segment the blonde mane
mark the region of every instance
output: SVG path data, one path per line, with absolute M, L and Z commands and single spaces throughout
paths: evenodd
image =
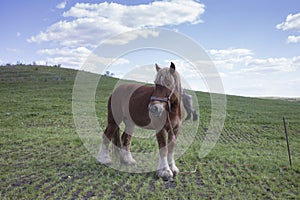
M 181 99 L 178 100 L 181 100 L 182 89 L 181 86 L 181 81 L 179 73 L 176 71 L 175 70 L 172 74 L 169 67 L 160 69 L 157 73 L 156 76 L 154 83 L 157 84 L 161 85 L 168 88 L 168 89 L 173 90 L 174 87 L 175 89 L 175 91 L 174 91 L 177 97 Z

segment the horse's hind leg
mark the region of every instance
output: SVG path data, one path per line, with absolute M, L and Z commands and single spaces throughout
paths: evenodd
M 185 120 L 190 120 L 191 118 L 191 112 L 187 112 L 187 118 L 186 116 Z
M 98 157 L 99 162 L 100 162 L 103 164 L 110 164 L 112 161 L 109 155 L 109 144 L 111 140 L 115 137 L 115 139 L 119 139 L 116 137 L 119 137 L 119 128 L 117 124 L 115 123 L 109 123 L 106 128 L 103 135 L 102 145 L 101 146 Z
M 198 116 L 195 109 L 194 111 L 193 109 L 193 121 L 197 121 L 198 120 Z
M 123 163 L 127 165 L 136 165 L 136 161 L 134 160 L 130 151 L 131 138 L 135 127 L 133 123 L 126 121 L 128 120 L 124 120 L 125 126 L 126 126 L 121 138 L 122 142 L 122 146 L 120 154 L 120 159 L 122 164 Z
M 120 110 L 117 106 L 120 104 L 114 104 L 114 106 L 112 106 L 112 97 L 111 95 L 108 101 L 108 105 L 107 108 L 108 114 L 107 118 L 108 124 L 104 132 L 103 137 L 102 144 L 97 158 L 101 163 L 106 164 L 110 164 L 112 161 L 109 155 L 109 143 L 113 140 L 114 145 L 115 149 L 119 148 L 121 145 L 120 140 L 119 125 L 121 122 L 121 116 L 122 116 L 121 112 L 116 112 Z

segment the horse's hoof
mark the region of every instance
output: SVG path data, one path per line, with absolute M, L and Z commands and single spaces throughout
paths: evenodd
M 99 158 L 97 160 L 102 164 L 107 165 L 111 165 L 112 164 L 112 160 L 109 158 L 104 159 L 102 158 L 103 159 Z
M 138 164 L 137 163 L 134 159 L 130 160 L 125 160 L 127 161 L 123 160 L 120 161 L 121 163 L 122 164 L 130 166 L 134 166 Z
M 179 169 L 177 168 L 175 164 L 173 165 L 171 165 L 169 166 L 172 172 L 173 172 L 173 176 L 175 176 L 179 173 Z
M 162 177 L 163 181 L 168 182 L 166 181 L 173 182 L 174 182 L 174 178 L 170 176 L 171 177 Z
M 170 182 L 174 182 L 174 178 L 173 177 L 169 177 L 168 180 Z
M 163 170 L 158 170 L 156 173 L 156 177 L 160 177 L 165 181 L 173 181 L 173 172 L 169 169 L 161 169 Z

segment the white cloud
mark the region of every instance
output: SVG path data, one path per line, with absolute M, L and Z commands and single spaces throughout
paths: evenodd
M 296 36 L 293 35 L 289 36 L 288 37 L 287 42 L 290 43 L 296 43 L 300 42 L 300 36 Z
M 15 48 L 6 48 L 6 51 L 11 52 L 16 52 L 19 51 Z
M 77 3 L 67 11 L 63 13 L 64 19 L 57 22 L 51 25 L 45 30 L 27 39 L 28 42 L 35 43 L 47 42 L 56 45 L 63 50 L 58 53 L 65 53 L 64 50 L 67 47 L 75 50 L 79 47 L 84 47 L 88 49 L 93 49 L 99 45 L 101 41 L 105 40 L 111 36 L 141 28 L 169 26 L 174 26 L 185 23 L 195 24 L 203 21 L 200 18 L 205 10 L 205 6 L 197 1 L 189 0 L 164 0 L 162 1 L 155 1 L 151 3 L 138 5 L 124 5 L 116 3 L 111 3 L 105 2 L 96 4 L 86 3 Z M 140 37 L 156 37 L 159 33 L 154 31 L 142 32 L 134 31 L 135 35 L 125 34 L 114 40 L 109 40 L 108 43 L 113 44 L 125 44 L 129 41 L 134 40 Z M 57 56 L 56 61 L 61 56 L 68 56 L 64 54 L 49 55 L 49 50 L 41 51 L 40 52 L 52 57 Z M 65 8 L 65 1 L 57 5 L 57 8 Z M 69 58 L 75 52 L 71 52 Z M 72 61 L 71 66 L 75 65 Z
M 247 49 L 237 48 L 227 48 L 229 49 L 214 50 L 216 49 L 208 50 L 208 54 L 209 53 L 214 56 L 220 58 L 237 57 L 239 57 L 251 55 L 253 54 L 251 50 Z
M 123 5 L 115 3 L 107 3 L 107 2 L 96 4 L 82 3 L 78 3 L 69 10 L 63 13 L 63 15 L 67 20 L 60 21 L 47 28 L 47 30 L 29 38 L 27 42 L 37 42 L 54 41 L 64 46 L 69 45 L 94 45 L 99 43 L 103 39 L 113 35 L 139 28 L 151 27 L 170 26 L 178 25 L 184 23 L 197 23 L 201 22 L 200 16 L 204 13 L 205 8 L 204 5 L 191 0 L 181 1 L 183 0 L 175 0 L 171 1 L 159 1 L 147 4 L 132 6 Z
M 296 13 L 298 14 L 289 14 L 286 18 L 285 22 L 283 22 L 279 24 L 276 25 L 276 28 L 285 31 L 293 31 L 300 32 L 300 13 Z M 296 43 L 300 42 L 300 36 L 290 35 L 289 37 L 288 35 L 287 42 L 290 43 Z
M 79 69 L 79 68 L 89 55 L 91 51 L 84 47 L 72 48 L 65 47 L 63 48 L 47 49 L 43 49 L 38 51 L 39 54 L 46 55 L 46 59 L 38 60 L 37 62 L 38 64 L 42 64 L 46 63 L 51 65 L 55 65 L 60 64 L 64 67 L 69 67 L 77 69 Z
M 250 96 L 299 96 L 299 93 L 297 94 L 299 87 L 296 83 L 300 81 L 298 75 L 300 71 L 300 56 L 290 57 L 281 57 L 257 58 L 251 50 L 245 49 L 237 49 L 229 48 L 231 49 L 211 50 L 207 51 L 210 55 L 218 70 L 222 78 L 226 93 L 231 94 Z
M 62 2 L 56 5 L 56 8 L 59 9 L 64 9 L 66 6 L 67 2 L 65 1 Z
M 208 53 L 212 58 L 214 62 L 217 67 L 226 69 L 231 70 L 236 67 L 238 67 L 240 63 L 246 63 L 253 59 L 253 55 L 252 51 L 248 49 L 238 48 L 227 48 L 229 49 L 224 49 L 218 50 L 214 49 L 206 51 L 208 52 Z
M 261 73 L 265 73 L 267 74 L 273 72 L 293 72 L 300 68 L 300 61 L 299 63 L 300 56 L 296 57 L 290 58 L 281 57 L 283 58 L 277 58 L 257 59 L 252 59 L 248 64 L 247 62 L 247 67 L 241 70 L 241 72 L 246 72 Z
M 91 52 L 91 51 L 84 47 L 79 47 L 75 49 L 64 48 L 60 49 L 59 48 L 53 49 L 47 49 L 39 50 L 38 53 L 50 55 L 68 55 L 72 54 L 72 55 L 77 57 L 81 55 L 85 57 L 89 55 Z
M 104 68 L 99 66 L 104 66 L 112 64 L 117 65 L 124 64 L 128 64 L 129 62 L 128 60 L 121 58 L 117 58 L 119 59 L 104 57 L 100 57 L 92 53 L 92 51 L 84 47 L 72 48 L 65 47 L 63 48 L 47 49 L 39 50 L 38 52 L 39 54 L 48 55 L 45 59 L 37 61 L 38 64 L 44 64 L 46 63 L 50 65 L 55 65 L 60 64 L 64 67 L 69 67 L 73 68 L 78 69 L 81 67 L 81 69 L 92 72 L 97 73 L 101 73 L 103 72 L 99 68 Z
M 293 30 L 300 31 L 300 13 L 296 13 L 298 14 L 289 14 L 286 18 L 285 22 L 283 22 L 279 24 L 276 25 L 277 30 L 278 29 L 281 29 L 285 31 L 288 30 Z
M 103 44 L 119 45 L 123 45 L 128 43 L 128 42 L 136 39 L 139 37 L 147 38 L 151 36 L 152 37 L 156 37 L 159 35 L 159 31 L 150 30 L 146 29 L 139 29 L 141 30 L 137 30 L 130 32 L 126 32 L 122 34 L 116 36 L 112 38 L 110 38 L 106 40 L 104 40 Z
M 229 49 L 215 50 L 215 49 L 206 51 L 210 54 L 213 61 L 219 70 L 222 71 L 225 69 L 230 72 L 241 74 L 246 73 L 258 73 L 262 74 L 272 72 L 291 72 L 297 70 L 300 66 L 300 56 L 289 58 L 282 57 L 280 58 L 267 58 L 263 59 L 259 58 L 255 58 L 253 52 L 248 49 L 235 49 L 231 48 Z
M 97 46 L 102 39 L 111 35 L 112 34 L 116 34 L 119 27 L 115 26 L 104 19 L 103 21 L 95 19 L 89 18 L 81 18 L 70 22 L 66 21 L 61 21 L 54 24 L 47 28 L 46 32 L 42 32 L 36 36 L 33 36 L 28 39 L 28 42 L 38 42 L 36 43 L 44 42 L 48 42 L 46 41 L 57 43 L 62 46 L 70 46 L 74 47 L 80 46 L 93 47 Z
M 124 26 L 134 28 L 149 27 L 155 27 L 167 25 L 176 25 L 184 23 L 197 23 L 201 22 L 200 17 L 201 14 L 204 13 L 204 5 L 191 0 L 173 0 L 171 1 L 156 1 L 152 3 L 148 4 L 144 4 L 132 6 L 128 6 L 115 3 L 108 3 L 106 2 L 98 4 L 78 3 L 68 11 L 64 13 L 64 17 L 85 18 L 104 18 L 112 22 L 115 22 Z

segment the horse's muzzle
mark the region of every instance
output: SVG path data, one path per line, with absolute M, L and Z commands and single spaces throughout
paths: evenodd
M 155 104 L 149 105 L 149 109 L 150 113 L 153 117 L 160 117 L 162 114 L 164 110 L 164 108 L 162 104 L 159 103 Z

